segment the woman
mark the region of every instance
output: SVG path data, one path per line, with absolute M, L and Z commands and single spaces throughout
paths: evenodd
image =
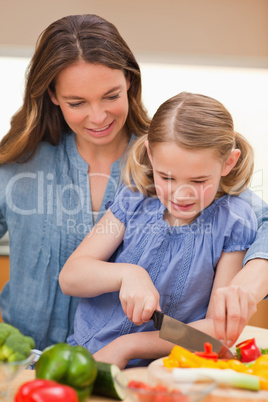
M 120 179 L 120 161 L 129 144 L 135 137 L 145 133 L 150 122 L 141 100 L 141 80 L 139 67 L 132 53 L 113 25 L 94 14 L 63 18 L 50 25 L 41 35 L 28 70 L 23 106 L 12 118 L 10 132 L 2 139 L 0 156 L 1 166 L 1 190 L 0 224 L 1 236 L 8 230 L 10 239 L 10 280 L 1 293 L 1 308 L 3 320 L 17 326 L 23 333 L 32 335 L 36 342 L 36 347 L 41 349 L 50 344 L 65 340 L 72 330 L 73 319 L 78 300 L 62 295 L 57 280 L 61 267 L 89 230 L 105 211 L 105 204 L 112 199 Z
M 105 205 L 112 199 L 120 181 L 120 161 L 129 144 L 134 138 L 147 132 L 149 120 L 141 101 L 141 80 L 139 67 L 132 53 L 114 26 L 96 15 L 79 15 L 65 17 L 51 24 L 41 35 L 28 70 L 23 106 L 12 118 L 10 130 L 1 142 L 0 159 L 0 237 L 8 230 L 10 239 L 10 280 L 5 286 L 1 294 L 0 303 L 3 320 L 16 326 L 24 333 L 33 336 L 39 349 L 56 342 L 64 341 L 73 331 L 73 320 L 78 300 L 62 294 L 58 282 L 59 272 L 69 256 L 105 211 Z M 267 293 L 268 271 L 264 266 L 268 262 L 256 259 L 249 262 L 249 269 L 240 273 L 245 286 L 234 286 L 221 289 L 215 301 L 220 338 L 226 333 L 225 316 L 225 307 L 234 302 L 234 313 L 248 319 L 256 307 L 256 303 Z M 258 241 L 252 258 L 268 258 L 262 250 L 264 232 Z M 260 277 L 252 289 L 252 274 L 259 264 Z M 245 322 L 235 321 L 230 330 L 236 332 Z M 232 310 L 227 319 L 234 322 Z M 242 304 L 240 296 L 241 291 L 244 296 Z

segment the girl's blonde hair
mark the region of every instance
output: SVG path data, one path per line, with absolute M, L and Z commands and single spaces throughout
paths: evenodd
M 71 131 L 65 121 L 60 108 L 52 103 L 48 90 L 55 92 L 55 84 L 58 74 L 64 69 L 80 60 L 90 63 L 103 65 L 113 69 L 118 69 L 124 72 L 125 76 L 129 78 L 130 84 L 128 92 L 129 110 L 126 122 L 126 127 L 130 136 L 132 132 L 139 136 L 143 135 L 147 132 L 150 121 L 142 102 L 141 95 L 142 90 L 140 68 L 133 54 L 113 24 L 94 14 L 69 15 L 52 23 L 44 30 L 38 39 L 36 49 L 27 70 L 25 90 L 23 105 L 12 118 L 10 130 L 1 141 L 0 152 L 0 164 L 24 160 L 32 155 L 41 141 L 45 141 L 53 145 L 57 145 L 61 139 L 64 130 L 67 134 Z
M 216 198 L 225 194 L 238 195 L 248 186 L 253 172 L 254 162 L 253 150 L 251 146 L 242 135 L 234 131 L 232 116 L 222 104 L 213 98 L 204 95 L 182 92 L 163 103 L 156 112 L 152 120 L 148 133 L 136 141 L 131 148 L 127 159 L 124 174 L 124 180 L 126 184 L 134 190 L 138 190 L 144 194 L 154 196 L 156 195 L 154 184 L 152 168 L 144 142 L 148 139 L 150 149 L 152 152 L 155 144 L 167 142 L 173 142 L 182 148 L 195 150 L 210 149 L 214 150 L 218 156 L 222 161 L 226 161 L 233 149 L 238 149 L 242 152 L 235 166 L 227 176 L 221 178 L 220 185 Z

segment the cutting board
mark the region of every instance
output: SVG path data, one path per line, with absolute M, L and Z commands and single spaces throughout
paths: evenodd
M 205 402 L 255 402 L 253 401 L 260 402 L 268 402 L 268 391 L 254 391 L 238 389 L 230 387 L 224 386 L 219 386 L 214 390 L 207 396 L 202 400 Z M 149 367 L 148 372 L 150 369 L 150 367 L 158 370 L 157 377 L 162 378 L 165 376 L 169 375 L 168 370 L 164 367 L 162 359 L 155 360 Z

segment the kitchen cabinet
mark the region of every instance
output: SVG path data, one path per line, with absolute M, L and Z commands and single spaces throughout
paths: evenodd
M 7 256 L 0 256 L 0 291 L 8 280 L 9 278 L 9 257 Z M 1 314 L 0 312 L 0 321 L 2 321 Z
M 248 324 L 248 325 L 261 327 L 262 328 L 268 329 L 268 300 L 264 300 L 260 302 L 257 307 L 257 312 L 253 315 Z
M 9 278 L 9 257 L 7 256 L 0 256 L 0 289 L 1 291 L 3 287 L 8 280 Z

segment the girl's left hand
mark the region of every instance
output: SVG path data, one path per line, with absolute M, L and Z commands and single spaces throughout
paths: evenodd
M 229 348 L 234 344 L 251 317 L 257 311 L 257 304 L 252 293 L 247 289 L 237 285 L 230 285 L 230 286 L 219 288 L 214 292 L 212 304 L 212 317 L 214 322 L 215 334 L 216 338 L 222 340 Z

